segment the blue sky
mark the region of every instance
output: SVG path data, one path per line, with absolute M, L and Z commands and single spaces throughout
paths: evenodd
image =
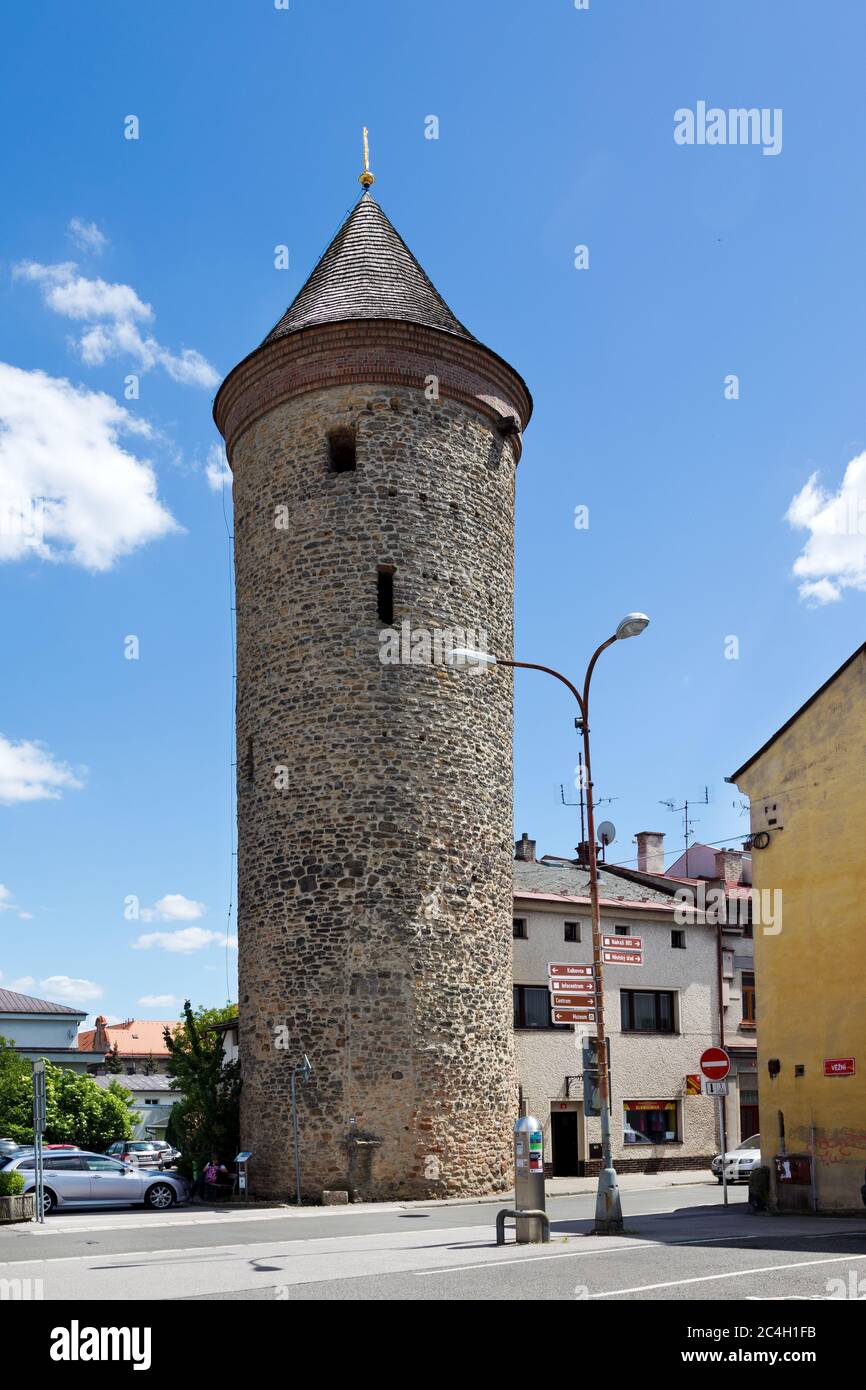
M 663 829 L 675 849 L 682 823 L 658 802 L 711 795 L 694 830 L 702 840 L 731 840 L 747 831 L 735 790 L 723 781 L 865 638 L 866 537 L 834 523 L 866 502 L 862 265 L 864 236 L 862 61 L 866 29 L 863 6 L 594 0 L 581 12 L 568 0 L 441 0 L 434 6 L 294 0 L 286 12 L 257 2 L 71 6 L 50 1 L 6 17 L 0 90 L 3 215 L 0 247 L 0 464 L 5 492 L 60 498 L 41 550 L 16 534 L 0 534 L 4 677 L 0 702 L 0 965 L 2 981 L 116 1016 L 173 1017 L 184 994 L 209 1004 L 225 1000 L 231 866 L 231 661 L 228 539 L 210 409 L 215 384 L 276 322 L 358 194 L 361 125 L 370 126 L 376 196 L 460 319 L 523 373 L 536 401 L 518 477 L 516 655 L 580 675 L 592 650 L 633 607 L 652 615 L 647 633 L 608 652 L 597 669 L 592 726 L 597 790 L 619 831 L 613 857 L 629 863 L 637 829 Z M 517 682 L 516 827 L 539 840 L 539 852 L 571 853 L 578 813 L 559 804 L 577 761 L 572 708 L 557 683 L 527 672 Z M 675 112 L 698 105 L 782 110 L 783 148 L 675 144 Z M 276 244 L 289 245 L 289 270 L 274 269 Z M 589 269 L 574 269 L 574 246 L 589 247 Z M 139 116 L 139 140 L 124 139 L 126 116 Z M 439 139 L 424 139 L 427 116 L 439 117 Z M 575 529 L 575 507 L 589 507 L 589 528 Z M 129 374 L 139 375 L 139 399 L 124 397 Z M 139 659 L 124 659 L 126 637 L 138 637 Z M 725 399 L 728 375 L 739 377 L 739 399 Z

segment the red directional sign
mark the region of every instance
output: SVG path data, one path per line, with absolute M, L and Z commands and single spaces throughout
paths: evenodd
M 713 1081 L 723 1080 L 728 1075 L 730 1068 L 730 1059 L 726 1051 L 719 1047 L 710 1047 L 703 1052 L 700 1059 L 700 1067 L 704 1076 Z
M 604 964 L 622 964 L 635 965 L 639 966 L 643 965 L 643 956 L 641 952 L 608 949 L 603 949 L 602 955 Z
M 594 977 L 581 976 L 566 978 L 549 978 L 549 991 L 557 993 L 563 991 L 593 991 L 595 987 Z
M 585 1008 L 595 1008 L 595 995 L 583 993 L 557 993 L 552 998 L 552 1004 L 554 1008 L 572 1007 Z
M 629 936 L 611 935 L 603 935 L 603 946 L 605 947 L 631 951 L 642 951 L 642 942 L 641 938 Z
M 565 963 L 548 963 L 548 975 L 553 978 L 581 977 L 592 977 L 594 967 L 590 965 Z
M 594 1023 L 596 1019 L 595 1011 L 590 1009 L 567 1008 L 565 1009 L 556 1009 L 552 1011 L 553 1022 L 557 1024 L 567 1023 L 586 1022 Z

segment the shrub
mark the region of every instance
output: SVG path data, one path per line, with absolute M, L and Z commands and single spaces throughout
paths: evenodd
M 24 1191 L 25 1182 L 23 1174 L 16 1170 L 10 1172 L 0 1171 L 0 1196 L 10 1196 L 19 1195 Z

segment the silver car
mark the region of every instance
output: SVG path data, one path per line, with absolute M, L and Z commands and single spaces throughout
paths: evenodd
M 124 1206 L 142 1204 L 157 1210 L 165 1210 L 188 1199 L 189 1189 L 185 1179 L 177 1174 L 164 1174 L 132 1167 L 107 1156 L 80 1150 L 65 1150 L 63 1154 L 44 1152 L 44 1210 L 46 1214 L 68 1207 Z M 35 1156 L 30 1149 L 2 1164 L 4 1172 L 19 1171 L 25 1179 L 25 1193 L 35 1191 Z

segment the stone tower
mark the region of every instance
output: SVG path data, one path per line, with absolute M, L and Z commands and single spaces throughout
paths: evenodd
M 293 1189 L 290 1069 L 307 1053 L 314 1072 L 299 1092 L 302 1185 L 306 1197 L 343 1186 L 361 1199 L 472 1194 L 508 1187 L 516 1097 L 512 1045 L 512 686 L 508 667 L 484 674 L 456 671 L 409 645 L 419 631 L 467 629 L 499 655 L 512 654 L 515 470 L 532 401 L 521 377 L 459 323 L 369 192 L 364 193 L 276 328 L 225 378 L 214 409 L 234 475 L 237 642 L 238 898 L 242 1143 L 254 1153 L 250 1182 L 260 1195 L 284 1196 Z M 401 632 L 403 661 L 383 662 L 383 630 Z

